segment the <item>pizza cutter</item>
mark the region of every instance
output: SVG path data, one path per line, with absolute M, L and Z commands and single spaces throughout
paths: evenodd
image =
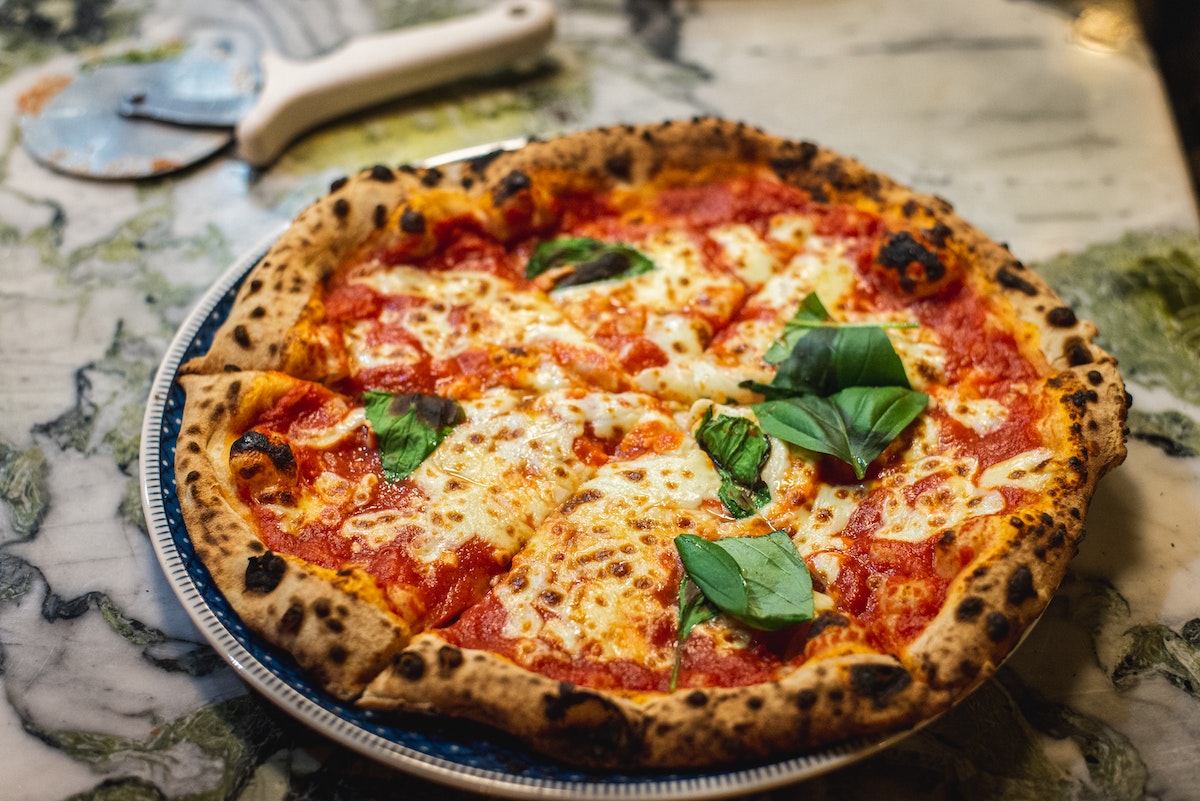
M 49 76 L 25 92 L 17 103 L 23 145 L 37 161 L 57 171 L 85 177 L 112 179 L 146 178 L 176 171 L 204 159 L 236 140 L 237 155 L 255 168 L 271 164 L 302 132 L 357 110 L 473 75 L 537 60 L 554 36 L 555 10 L 550 0 L 503 0 L 478 12 L 451 19 L 357 38 L 324 56 L 306 61 L 291 60 L 271 51 L 261 53 L 255 39 L 241 31 L 197 30 L 177 58 L 99 66 L 71 78 Z

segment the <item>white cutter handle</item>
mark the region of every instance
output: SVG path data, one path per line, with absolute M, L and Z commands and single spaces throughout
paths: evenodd
M 296 136 L 322 123 L 393 98 L 538 57 L 554 36 L 555 9 L 549 0 L 504 0 L 482 11 L 449 20 L 357 38 L 325 56 L 307 61 L 293 61 L 270 51 L 262 57 L 263 84 L 259 96 L 236 127 L 239 156 L 253 166 L 263 166 L 275 160 Z

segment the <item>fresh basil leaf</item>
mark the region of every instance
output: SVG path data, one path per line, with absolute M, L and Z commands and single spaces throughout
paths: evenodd
M 363 398 L 367 418 L 375 432 L 380 450 L 385 480 L 392 482 L 401 481 L 409 475 L 431 454 L 454 427 L 465 420 L 463 409 L 457 402 L 431 395 L 411 394 L 397 395 L 383 391 L 371 390 L 364 393 Z
M 675 690 L 681 665 L 683 645 L 693 628 L 697 625 L 713 618 L 719 614 L 719 610 L 711 604 L 685 572 L 680 585 L 679 596 L 680 617 L 672 672 L 669 684 L 670 692 Z
M 797 311 L 785 326 L 780 338 L 769 347 L 764 356 L 764 360 L 772 364 L 777 364 L 784 360 L 794 347 L 797 341 L 813 327 L 833 322 L 833 319 L 815 292 L 810 292 L 802 301 Z
M 771 501 L 770 490 L 761 477 L 761 471 L 769 454 L 770 444 L 760 428 L 746 417 L 723 415 L 714 418 L 710 405 L 696 432 L 696 439 L 701 448 L 710 456 L 721 480 L 718 496 L 732 515 L 740 519 L 750 515 Z
M 768 399 L 807 394 L 828 395 L 851 386 L 910 386 L 902 363 L 884 328 L 911 327 L 911 323 L 860 324 L 835 322 L 815 293 L 809 293 L 803 300 L 779 339 L 768 348 L 763 360 L 779 366 L 768 390 L 761 384 L 746 382 L 742 386 L 762 392 Z
M 683 534 L 676 537 L 675 543 L 688 576 L 711 603 L 727 615 L 750 627 L 765 630 L 776 630 L 812 619 L 813 614 L 811 577 L 795 546 L 784 532 L 774 531 L 765 536 L 727 538 L 711 541 L 695 535 Z
M 868 466 L 925 408 L 929 399 L 927 395 L 902 387 L 850 387 L 827 397 L 809 395 L 793 398 L 766 401 L 752 407 L 765 433 L 809 450 L 834 456 L 850 465 L 860 480 L 864 477 Z
M 631 246 L 621 243 L 605 242 L 588 237 L 572 237 L 540 242 L 534 249 L 526 268 L 526 277 L 531 279 L 549 271 L 569 268 L 556 277 L 552 289 L 557 289 L 611 279 L 631 277 L 654 269 L 654 264 L 646 255 Z

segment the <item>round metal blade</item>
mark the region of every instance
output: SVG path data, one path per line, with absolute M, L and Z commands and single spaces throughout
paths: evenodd
M 71 79 L 47 78 L 23 94 L 19 102 L 19 122 L 24 146 L 37 161 L 60 172 L 99 179 L 126 179 L 156 176 L 182 169 L 211 155 L 233 141 L 233 128 L 197 128 L 122 117 L 118 112 L 119 99 L 130 87 L 139 85 L 153 65 L 119 64 L 100 67 L 80 74 Z

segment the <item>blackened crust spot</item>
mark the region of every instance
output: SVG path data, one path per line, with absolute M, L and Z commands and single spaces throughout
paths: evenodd
M 348 216 L 350 209 L 350 202 L 345 198 L 338 198 L 333 205 L 333 213 L 337 218 L 342 219 L 346 218 Z
M 380 164 L 372 167 L 370 171 L 370 179 L 381 182 L 391 182 L 395 180 L 395 175 L 393 170 L 388 166 Z
M 245 589 L 249 592 L 264 594 L 270 593 L 278 586 L 286 571 L 286 561 L 281 557 L 269 551 L 260 556 L 249 557 L 244 579 Z
M 687 695 L 685 698 L 686 705 L 696 708 L 704 707 L 708 701 L 708 695 L 702 691 L 696 690 Z
M 851 686 L 858 695 L 871 699 L 876 708 L 881 708 L 895 695 L 908 687 L 912 681 L 910 674 L 901 666 L 877 665 L 856 665 L 851 668 Z
M 283 633 L 291 635 L 298 634 L 303 624 L 305 615 L 303 605 L 299 603 L 292 603 L 284 613 L 280 620 L 279 630 Z
M 1007 267 L 1001 267 L 997 274 L 997 279 L 1000 284 L 1005 287 L 1022 293 L 1029 296 L 1035 296 L 1037 293 L 1037 288 L 1031 283 L 1013 272 Z
M 430 168 L 422 175 L 421 180 L 422 185 L 429 188 L 435 187 L 442 181 L 444 174 L 439 168 Z
M 327 653 L 328 658 L 331 663 L 339 665 L 344 664 L 348 656 L 346 649 L 339 645 L 333 645 Z
M 331 182 L 329 189 L 330 193 L 336 192 L 346 186 L 349 180 L 347 176 L 342 176 Z
M 454 672 L 463 664 L 464 660 L 462 651 L 451 646 L 442 646 L 437 653 L 439 669 L 443 675 Z
M 1084 340 L 1077 338 L 1071 338 L 1064 345 L 1064 354 L 1069 365 L 1074 366 L 1079 366 L 1092 363 L 1093 357 L 1090 349 Z
M 553 738 L 556 748 L 585 755 L 587 760 L 605 764 L 619 764 L 628 760 L 637 748 L 635 734 L 620 709 L 609 700 L 590 692 L 578 690 L 574 685 L 562 683 L 558 692 L 544 695 L 543 716 L 554 728 Z
M 284 441 L 274 441 L 262 432 L 251 430 L 239 437 L 230 447 L 230 456 L 234 457 L 242 454 L 255 452 L 264 454 L 270 459 L 275 468 L 281 471 L 290 473 L 296 469 L 295 457 L 289 445 Z
M 605 170 L 611 175 L 619 180 L 628 182 L 632 176 L 632 157 L 627 151 L 626 153 L 614 154 L 609 156 L 605 159 L 604 166 Z
M 239 324 L 234 327 L 233 332 L 234 341 L 243 349 L 248 349 L 252 347 L 252 342 L 249 334 L 245 326 Z
M 415 681 L 420 679 L 424 676 L 426 669 L 425 661 L 421 655 L 411 652 L 402 652 L 393 659 L 393 665 L 398 675 L 409 681 Z
M 961 601 L 956 609 L 955 614 L 956 620 L 963 622 L 968 622 L 977 618 L 983 610 L 984 603 L 981 598 L 974 596 L 968 596 Z
M 1009 637 L 1012 628 L 1009 619 L 1004 614 L 997 612 L 988 615 L 985 621 L 985 631 L 988 638 L 992 641 L 997 643 L 1002 641 Z
M 817 146 L 809 142 L 803 142 L 798 145 L 797 152 L 771 159 L 770 166 L 780 178 L 786 180 L 795 173 L 809 170 L 818 152 Z
M 912 291 L 915 287 L 915 282 L 907 272 L 911 265 L 915 263 L 922 267 L 927 281 L 934 282 L 941 280 L 946 275 L 946 269 L 935 253 L 916 240 L 909 232 L 901 231 L 891 236 L 880 249 L 877 262 L 884 267 L 898 272 L 900 287 L 906 291 Z
M 493 201 L 496 205 L 500 205 L 515 195 L 530 188 L 532 184 L 531 179 L 524 172 L 513 170 L 500 183 L 493 194 Z
M 1019 606 L 1025 601 L 1037 597 L 1031 570 L 1026 565 L 1019 565 L 1010 576 L 1007 586 L 1006 599 L 1011 606 Z
M 374 209 L 374 214 L 373 221 L 375 229 L 381 229 L 387 224 L 388 212 L 386 206 L 382 204 L 377 204 Z
M 1077 318 L 1074 312 L 1071 308 L 1064 306 L 1059 306 L 1047 312 L 1046 317 L 1048 323 L 1054 327 L 1065 328 L 1069 328 L 1073 326 L 1077 323 Z
M 402 213 L 400 219 L 400 227 L 403 232 L 411 234 L 421 234 L 425 233 L 427 227 L 425 215 L 420 212 L 407 207 Z

